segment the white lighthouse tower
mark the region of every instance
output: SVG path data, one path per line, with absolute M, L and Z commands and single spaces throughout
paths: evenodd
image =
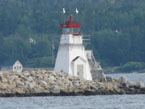
M 61 24 L 62 35 L 61 36 L 60 43 L 56 60 L 55 65 L 54 71 L 58 72 L 62 71 L 68 73 L 69 75 L 78 76 L 83 78 L 87 80 L 92 80 L 92 78 L 90 70 L 88 61 L 85 50 L 83 43 L 83 35 L 81 33 L 82 24 L 81 24 L 77 22 L 72 19 L 72 16 L 70 16 L 69 20 L 63 24 Z

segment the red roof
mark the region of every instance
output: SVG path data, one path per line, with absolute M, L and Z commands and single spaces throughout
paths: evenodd
M 61 24 L 61 27 L 64 28 L 81 28 L 82 26 L 82 24 L 80 24 L 72 19 L 72 17 L 71 15 L 69 20 L 64 23 L 66 24 Z

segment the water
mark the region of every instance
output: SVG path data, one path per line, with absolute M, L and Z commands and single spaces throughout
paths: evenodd
M 122 76 L 128 77 L 126 78 L 130 81 L 136 82 L 140 81 L 145 83 L 145 73 L 132 73 L 124 74 L 126 73 L 121 73 L 119 74 L 108 74 L 106 75 L 117 79 L 118 79 Z
M 145 95 L 107 95 L 103 96 L 99 95 L 101 96 L 78 96 L 60 97 L 33 97 L 17 98 L 19 97 L 13 98 L 1 98 L 0 101 L 0 109 L 145 109 Z
M 98 95 L 96 96 L 75 96 L 57 97 L 53 96 L 49 97 L 20 97 L 4 98 L 0 98 L 0 109 L 145 109 L 145 95 Z M 132 74 L 108 74 L 108 76 L 118 78 L 121 76 L 126 76 L 129 80 L 134 81 L 141 81 L 145 82 L 144 78 L 145 76 L 145 74 L 141 74 L 136 73 Z

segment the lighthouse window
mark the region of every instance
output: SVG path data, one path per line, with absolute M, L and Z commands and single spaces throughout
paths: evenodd
M 80 32 L 80 28 L 63 28 L 63 33 L 66 34 L 78 34 Z
M 68 34 L 72 33 L 72 28 L 63 28 L 63 32 L 64 34 Z
M 73 28 L 73 33 L 79 33 L 80 29 L 79 31 L 79 28 Z

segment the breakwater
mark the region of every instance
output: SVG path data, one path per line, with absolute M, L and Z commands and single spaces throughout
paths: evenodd
M 19 73 L 15 72 L 11 72 L 1 71 L 0 74 L 0 96 L 3 97 L 22 96 L 63 96 L 90 95 L 103 95 L 122 94 L 145 94 L 145 90 L 144 83 L 140 82 L 129 82 L 125 77 L 121 77 L 119 80 L 108 77 L 106 82 L 102 81 L 88 81 L 78 77 L 68 75 L 67 73 L 58 72 L 54 72 L 49 70 L 38 70 L 34 71 L 24 71 Z

